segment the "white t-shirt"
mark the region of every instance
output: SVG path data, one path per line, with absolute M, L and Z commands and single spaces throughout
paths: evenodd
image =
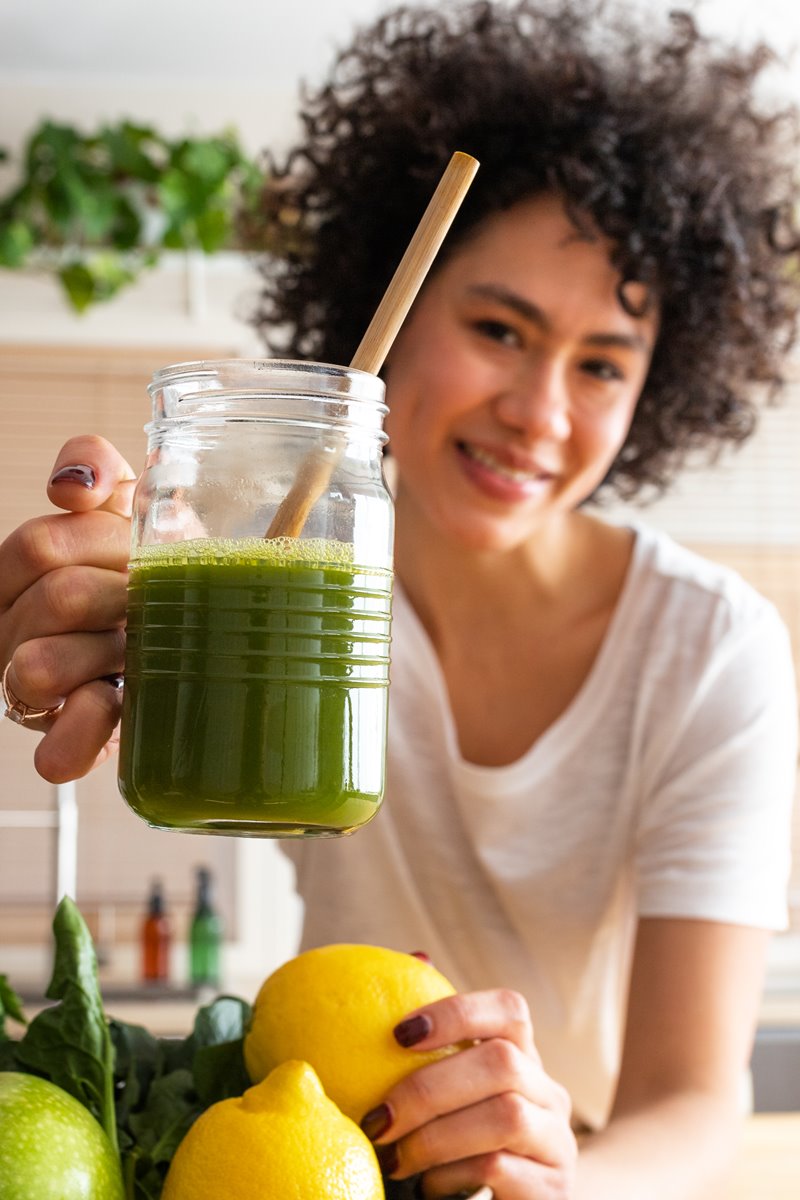
M 633 557 L 620 600 L 590 675 L 566 711 L 516 762 L 498 767 L 476 766 L 461 756 L 443 679 L 430 641 L 399 585 L 394 600 L 387 791 L 382 809 L 369 826 L 348 839 L 283 843 L 297 867 L 297 887 L 305 903 L 303 946 L 350 940 L 425 952 L 460 991 L 505 986 L 520 990 L 530 1002 L 537 1045 L 547 1070 L 569 1089 L 577 1119 L 597 1127 L 607 1119 L 620 1058 L 624 1003 L 636 916 L 680 916 L 781 929 L 786 921 L 790 813 L 795 783 L 797 722 L 794 679 L 787 632 L 772 606 L 732 572 L 693 555 L 663 535 L 638 527 Z

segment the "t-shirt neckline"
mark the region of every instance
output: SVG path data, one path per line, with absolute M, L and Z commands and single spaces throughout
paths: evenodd
M 428 634 L 399 581 L 395 580 L 395 604 L 402 612 L 410 639 L 409 651 L 414 672 L 420 672 L 427 683 L 427 689 L 433 692 L 441 715 L 450 765 L 462 776 L 477 778 L 490 776 L 497 782 L 503 776 L 510 785 L 518 774 L 529 784 L 533 773 L 552 771 L 553 760 L 572 753 L 584 734 L 588 725 L 596 720 L 610 698 L 623 665 L 624 656 L 618 652 L 619 643 L 628 633 L 638 599 L 641 578 L 654 552 L 654 540 L 645 527 L 630 523 L 625 526 L 634 534 L 631 556 L 617 603 L 594 661 L 579 690 L 564 710 L 531 744 L 516 760 L 499 766 L 490 766 L 471 762 L 462 755 L 441 667 Z

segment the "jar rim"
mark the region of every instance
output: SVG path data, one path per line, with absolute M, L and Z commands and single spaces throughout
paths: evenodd
M 169 365 L 154 372 L 148 391 L 152 398 L 165 387 L 181 387 L 181 399 L 194 399 L 216 390 L 250 396 L 260 391 L 285 394 L 297 393 L 333 398 L 372 402 L 385 411 L 385 383 L 379 376 L 346 366 L 305 360 L 232 358 L 189 361 Z M 188 385 L 185 391 L 180 385 Z

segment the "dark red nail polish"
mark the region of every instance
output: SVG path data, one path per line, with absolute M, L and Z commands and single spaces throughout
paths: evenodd
M 396 1145 L 392 1143 L 388 1145 L 375 1147 L 375 1151 L 382 1174 L 388 1176 L 392 1174 L 398 1168 L 398 1155 Z
M 389 1129 L 393 1118 L 390 1108 L 387 1104 L 382 1104 L 369 1111 L 361 1121 L 361 1129 L 371 1141 L 383 1135 Z
M 90 490 L 95 486 L 96 476 L 92 467 L 84 464 L 72 464 L 64 467 L 54 473 L 50 480 L 50 484 L 56 484 L 69 482 L 78 484 Z
M 394 1037 L 400 1045 L 407 1048 L 412 1047 L 431 1033 L 433 1026 L 431 1019 L 425 1014 L 420 1014 L 399 1023 L 394 1030 Z
M 426 963 L 431 963 L 431 958 L 426 952 L 422 951 L 414 951 L 410 952 L 412 956 Z

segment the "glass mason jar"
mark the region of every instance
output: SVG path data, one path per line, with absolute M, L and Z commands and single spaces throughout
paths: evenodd
M 339 366 L 278 360 L 181 363 L 156 372 L 149 389 L 153 404 L 147 460 L 134 500 L 119 787 L 129 806 L 151 826 L 194 832 L 273 837 L 333 836 L 354 832 L 377 813 L 384 789 L 394 511 L 382 472 L 384 385 L 378 377 Z M 275 536 L 286 496 L 308 493 L 314 501 L 296 529 Z

